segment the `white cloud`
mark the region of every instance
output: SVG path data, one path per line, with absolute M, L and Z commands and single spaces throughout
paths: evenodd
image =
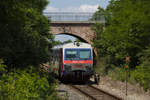
M 79 11 L 84 12 L 93 12 L 97 11 L 98 5 L 88 5 L 84 4 L 86 5 L 81 5 L 79 9 Z
M 46 7 L 45 11 L 56 12 L 93 12 L 97 11 L 98 5 L 91 5 L 83 4 L 85 5 L 81 5 L 78 7 L 71 7 L 63 8 L 59 9 L 61 8 L 56 8 L 51 6 L 47 6 L 47 9 Z
M 58 12 L 59 10 L 59 9 L 51 6 L 47 6 L 45 10 L 45 11 Z

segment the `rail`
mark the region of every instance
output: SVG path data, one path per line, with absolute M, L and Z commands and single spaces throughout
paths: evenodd
M 122 99 L 111 94 L 106 92 L 91 85 L 71 85 L 69 86 L 77 90 L 83 94 L 89 97 L 90 99 L 95 100 L 122 100 Z

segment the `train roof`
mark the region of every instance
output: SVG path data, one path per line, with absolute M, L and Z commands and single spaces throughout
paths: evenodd
M 72 42 L 74 43 L 69 43 L 61 45 L 54 46 L 53 49 L 66 48 L 92 48 L 92 46 L 90 44 L 82 42 Z

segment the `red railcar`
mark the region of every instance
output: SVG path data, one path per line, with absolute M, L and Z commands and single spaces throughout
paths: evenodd
M 53 52 L 51 64 L 50 72 L 53 72 L 62 79 L 64 80 L 73 81 L 85 81 L 89 80 L 90 77 L 94 74 L 93 69 L 93 51 L 91 45 L 86 43 L 78 42 L 73 42 L 75 43 L 70 43 L 62 45 L 56 46 L 53 48 Z

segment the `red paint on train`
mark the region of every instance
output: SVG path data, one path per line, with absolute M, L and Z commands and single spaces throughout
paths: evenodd
M 77 64 L 75 63 L 82 64 L 92 64 L 94 62 L 91 60 L 66 60 L 65 59 L 64 64 Z

